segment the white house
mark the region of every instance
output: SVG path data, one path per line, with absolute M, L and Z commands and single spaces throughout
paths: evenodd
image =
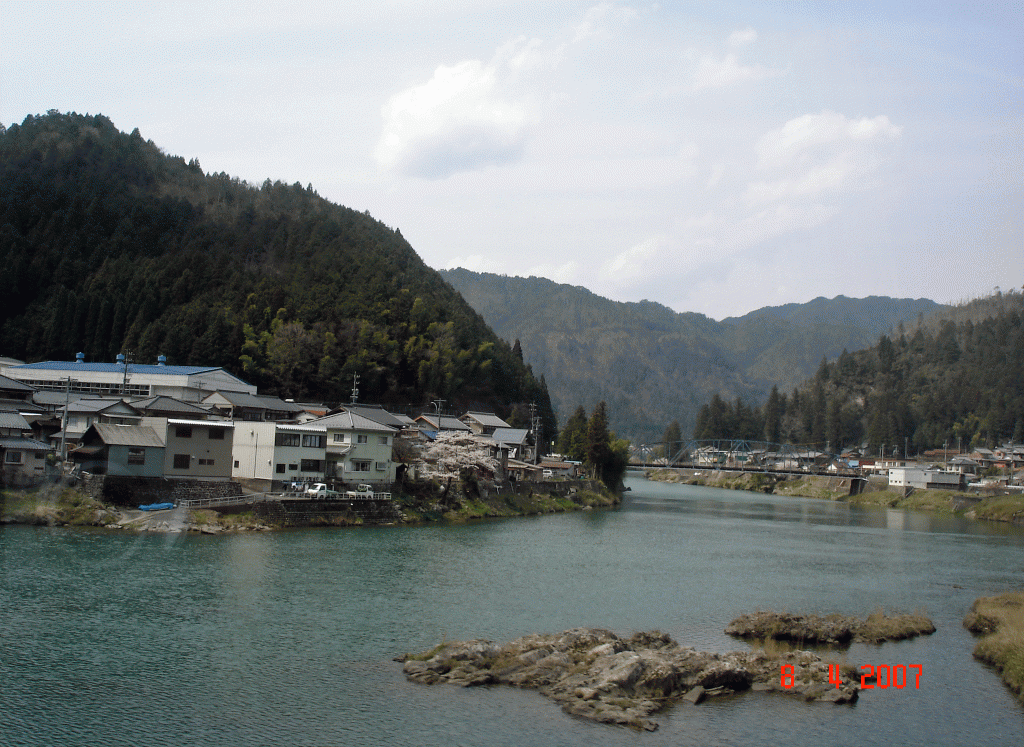
M 324 426 L 273 423 L 269 422 L 236 422 L 231 477 L 251 488 L 269 491 L 287 488 L 291 483 L 305 483 L 322 481 L 325 475 L 327 430 Z

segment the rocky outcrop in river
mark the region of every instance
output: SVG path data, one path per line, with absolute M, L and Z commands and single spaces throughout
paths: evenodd
M 801 644 L 847 645 L 853 642 L 878 643 L 901 640 L 934 633 L 936 629 L 932 621 L 922 614 L 900 614 L 889 616 L 880 611 L 874 612 L 864 620 L 855 617 L 833 614 L 822 616 L 760 611 L 735 618 L 725 629 L 726 634 L 749 639 L 769 639 L 791 641 Z
M 446 642 L 425 653 L 400 657 L 409 680 L 425 684 L 445 683 L 467 686 L 501 684 L 536 690 L 560 704 L 566 713 L 595 721 L 654 731 L 658 724 L 648 717 L 678 700 L 700 703 L 703 699 L 746 691 L 777 691 L 813 701 L 848 704 L 857 700 L 860 680 L 854 667 L 844 666 L 835 671 L 844 683 L 838 686 L 829 680 L 829 664 L 812 652 L 800 651 L 771 655 L 763 651 L 710 653 L 679 645 L 669 635 L 654 631 L 622 638 L 607 630 L 586 628 L 545 635 L 528 635 L 501 645 L 485 640 Z

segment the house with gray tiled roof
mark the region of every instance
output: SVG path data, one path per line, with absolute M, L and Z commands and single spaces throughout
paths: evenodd
M 393 461 L 393 450 L 394 440 L 400 429 L 370 419 L 354 411 L 347 410 L 308 422 L 307 426 L 319 426 L 325 428 L 327 437 L 325 475 L 329 478 L 352 484 L 366 483 L 373 484 L 392 484 L 395 479 L 395 465 Z
M 471 428 L 474 433 L 481 435 L 490 436 L 498 429 L 510 429 L 512 426 L 494 413 L 486 413 L 469 411 L 458 419 Z
M 206 396 L 202 404 L 221 417 L 232 420 L 258 422 L 270 421 L 275 422 L 287 422 L 295 420 L 305 411 L 304 406 L 271 396 L 239 391 L 220 390 Z
M 118 425 L 95 423 L 82 434 L 80 446 L 69 453 L 69 458 L 85 472 L 106 475 L 142 477 L 164 477 L 165 446 L 162 438 L 152 427 L 137 425 Z
M 49 444 L 30 437 L 30 425 L 23 415 L 17 412 L 7 411 L 0 411 L 0 485 L 15 487 L 32 485 L 45 478 L 46 470 L 45 456 L 51 451 Z

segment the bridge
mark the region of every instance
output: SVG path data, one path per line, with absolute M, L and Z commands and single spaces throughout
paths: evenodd
M 794 445 L 742 439 L 690 439 L 669 444 L 671 456 L 654 456 L 666 453 L 666 442 L 647 443 L 635 448 L 640 459 L 631 462 L 632 466 L 710 470 L 722 470 L 793 475 L 822 474 L 836 476 L 859 477 L 862 473 L 835 454 L 827 450 L 820 450 L 817 445 Z

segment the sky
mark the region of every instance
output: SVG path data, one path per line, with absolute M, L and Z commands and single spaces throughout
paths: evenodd
M 1024 286 L 1024 11 L 1018 0 L 999 2 L 774 0 L 770 2 L 578 2 L 481 0 L 191 3 L 0 2 L 0 122 L 8 126 L 49 110 L 107 115 L 122 131 L 139 131 L 167 152 L 260 185 L 266 179 L 309 185 L 330 201 L 364 211 L 401 232 L 429 266 L 551 278 L 620 301 L 649 300 L 720 319 L 771 306 L 839 295 L 927 298 L 947 304 Z

